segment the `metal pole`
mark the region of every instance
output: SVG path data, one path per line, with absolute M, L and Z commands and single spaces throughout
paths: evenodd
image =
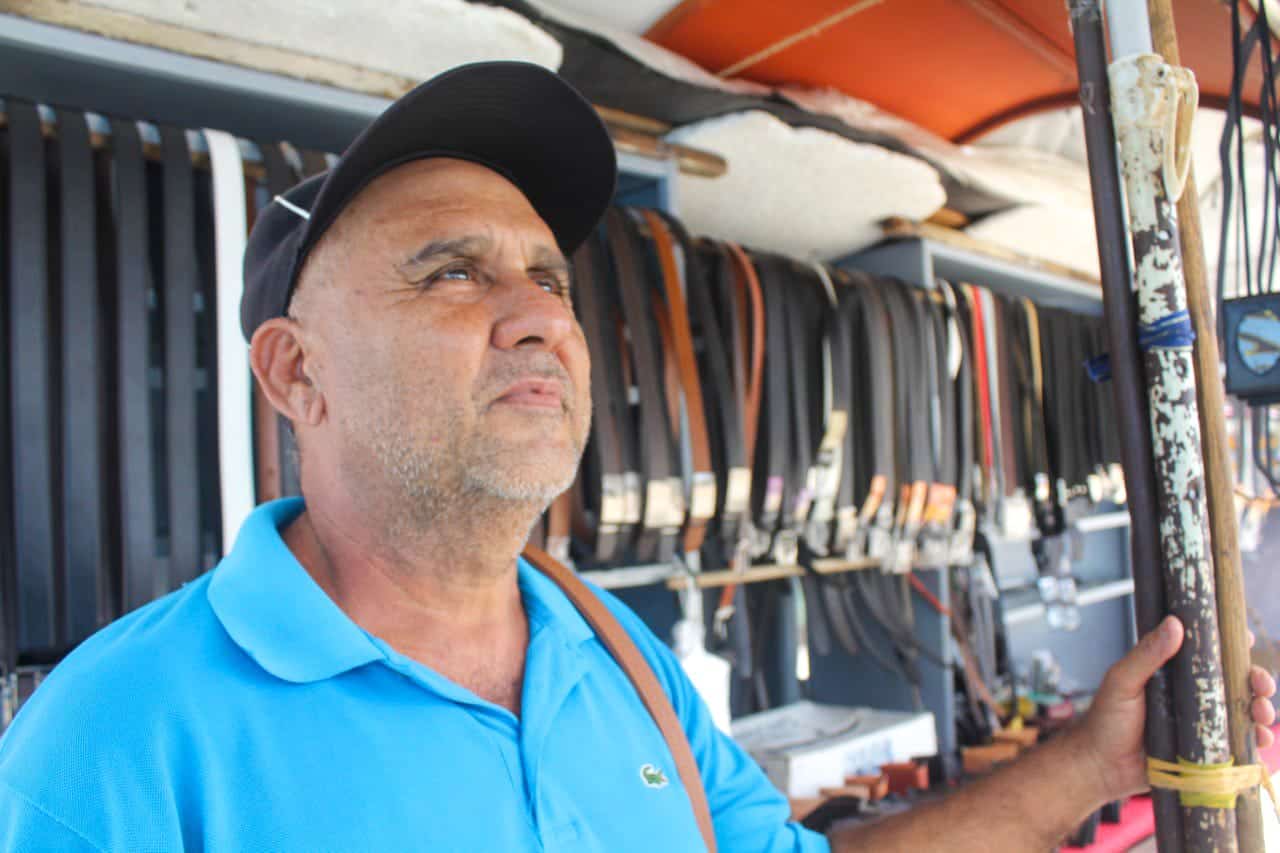
M 1112 375 L 1128 509 L 1131 518 L 1130 543 L 1136 627 L 1141 635 L 1153 630 L 1167 613 L 1163 568 L 1157 522 L 1158 515 L 1149 414 L 1142 364 L 1136 343 L 1136 322 L 1114 126 L 1111 115 L 1105 41 L 1099 0 L 1070 0 L 1070 10 L 1080 82 L 1080 95 L 1098 245 Z M 1163 668 L 1147 683 L 1145 743 L 1147 754 L 1168 761 L 1177 760 L 1169 669 Z M 1157 789 L 1152 792 L 1158 853 L 1182 853 L 1180 806 L 1175 792 Z
M 1194 353 L 1211 533 L 1231 751 L 1237 765 L 1255 764 L 1257 757 L 1250 706 L 1252 697 L 1249 681 L 1250 658 L 1245 595 L 1225 415 L 1225 395 L 1220 370 L 1219 349 L 1207 276 L 1197 190 L 1193 170 L 1189 167 L 1183 196 L 1178 200 L 1177 211 L 1188 307 L 1195 332 Z M 1265 845 L 1259 792 L 1256 787 L 1241 793 L 1236 810 L 1238 842 L 1242 853 L 1262 853 Z M 1181 64 L 1171 0 L 1147 0 L 1154 49 L 1172 66 Z
M 1172 663 L 1178 757 L 1199 765 L 1223 764 L 1231 760 L 1207 512 L 1194 363 L 1174 204 L 1181 194 L 1189 152 L 1179 142 L 1180 130 L 1189 131 L 1189 117 L 1182 108 L 1194 103 L 1195 87 L 1189 73 L 1168 65 L 1157 54 L 1114 51 L 1109 76 L 1133 248 L 1135 283 L 1147 381 L 1168 606 L 1186 628 L 1184 644 Z M 1184 842 L 1191 851 L 1236 851 L 1235 811 L 1204 805 L 1184 795 L 1182 801 Z M 1141 42 L 1141 38 L 1112 29 L 1112 37 L 1125 46 Z M 1114 0 L 1114 6 L 1140 7 L 1145 20 L 1146 0 Z M 1138 11 L 1116 9 L 1114 19 L 1133 23 Z

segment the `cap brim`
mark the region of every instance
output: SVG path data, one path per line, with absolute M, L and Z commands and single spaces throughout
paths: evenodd
M 430 79 L 394 103 L 353 142 L 326 179 L 313 208 L 300 254 L 305 255 L 347 204 L 371 180 L 393 165 L 422 156 L 455 156 L 493 166 L 516 184 L 550 228 L 563 252 L 571 253 L 587 238 L 612 199 L 616 178 L 616 158 L 612 141 L 593 107 L 557 75 L 538 66 L 520 62 L 486 62 L 464 65 Z

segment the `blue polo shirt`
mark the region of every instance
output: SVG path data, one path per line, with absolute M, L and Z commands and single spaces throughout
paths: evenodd
M 245 521 L 233 550 L 214 571 L 103 629 L 70 654 L 26 704 L 0 742 L 0 849 L 7 851 L 469 851 L 680 851 L 701 849 L 700 835 L 669 750 L 629 681 L 570 602 L 554 584 L 521 560 L 518 575 L 530 629 L 520 718 L 399 653 L 349 620 L 295 560 L 278 531 L 303 510 L 300 499 L 264 504 Z M 631 611 L 607 593 L 597 592 L 627 628 L 672 699 L 703 775 L 721 851 L 828 850 L 825 839 L 788 821 L 788 804 L 741 749 L 719 732 L 674 657 Z

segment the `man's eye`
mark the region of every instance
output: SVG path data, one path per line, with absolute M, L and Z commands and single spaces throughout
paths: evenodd
M 473 277 L 472 272 L 469 268 L 463 267 L 451 267 L 440 271 L 431 277 L 435 280 L 468 280 Z
M 551 294 L 559 296 L 563 296 L 567 294 L 568 288 L 567 284 L 556 276 L 537 278 L 536 283 L 545 291 Z

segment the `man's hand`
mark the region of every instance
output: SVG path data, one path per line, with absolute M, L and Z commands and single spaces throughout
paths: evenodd
M 1151 676 L 1176 653 L 1183 640 L 1183 626 L 1171 616 L 1109 670 L 1083 723 L 1028 752 L 1024 756 L 948 796 L 877 823 L 838 831 L 831 836 L 833 850 L 842 853 L 870 850 L 944 850 L 955 853 L 1001 850 L 1043 850 L 1053 848 L 1090 814 L 1106 803 L 1146 788 L 1143 734 L 1145 719 L 1144 686 Z M 1255 697 L 1251 715 L 1259 726 L 1258 745 L 1270 746 L 1271 732 L 1262 728 L 1274 722 L 1275 712 L 1268 700 L 1276 690 L 1271 676 L 1255 666 L 1249 678 Z
M 1145 716 L 1144 686 L 1151 676 L 1178 651 L 1184 636 L 1183 625 L 1171 615 L 1109 670 L 1102 683 L 1082 726 L 1072 734 L 1080 739 L 1078 745 L 1091 753 L 1110 800 L 1120 798 L 1146 789 L 1146 759 L 1143 747 Z M 1251 710 L 1260 748 L 1270 746 L 1275 738 L 1269 727 L 1275 720 L 1275 710 L 1270 700 L 1276 689 L 1275 681 L 1265 670 L 1254 665 L 1250 672 L 1250 685 L 1254 694 Z

